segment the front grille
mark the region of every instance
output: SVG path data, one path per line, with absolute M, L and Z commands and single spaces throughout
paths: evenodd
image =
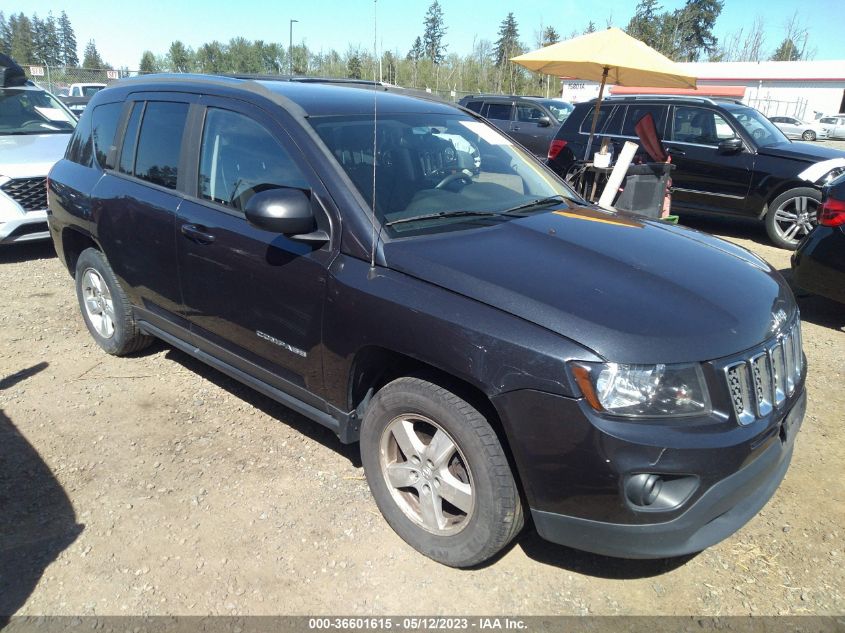
M 19 204 L 27 211 L 43 210 L 47 208 L 46 178 L 42 177 L 36 177 L 34 178 L 27 178 L 13 179 L 2 185 L 0 189 Z
M 768 415 L 773 409 L 781 406 L 787 398 L 793 394 L 800 381 L 804 363 L 800 319 L 796 319 L 794 324 L 765 345 L 764 349 L 756 351 L 746 359 L 727 365 L 724 370 L 728 388 L 734 412 L 739 423 L 745 425 Z

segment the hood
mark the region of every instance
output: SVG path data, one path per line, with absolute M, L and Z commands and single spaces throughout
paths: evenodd
M 12 178 L 35 177 L 45 177 L 53 165 L 63 156 L 72 133 L 60 133 L 16 135 L 0 135 L 0 176 L 6 176 Z
M 813 163 L 826 160 L 841 158 L 845 158 L 845 151 L 843 151 L 821 145 L 806 143 L 795 143 L 785 142 L 772 146 L 758 148 L 758 154 L 770 156 L 786 158 L 800 161 Z
M 569 338 L 611 361 L 626 363 L 668 363 L 702 361 L 728 356 L 758 344 L 773 335 L 773 314 L 782 309 L 791 320 L 796 310 L 792 294 L 782 277 L 760 258 L 727 242 L 693 230 L 641 218 L 587 208 L 570 208 L 505 222 L 490 227 L 389 242 L 384 245 L 384 256 L 389 267 L 507 312 Z

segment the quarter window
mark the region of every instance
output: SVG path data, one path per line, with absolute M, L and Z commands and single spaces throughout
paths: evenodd
M 614 110 L 614 106 L 610 105 L 605 106 L 600 106 L 599 110 L 599 114 L 596 126 L 596 133 L 602 133 L 605 126 Z M 590 107 L 587 111 L 585 116 L 581 124 L 580 132 L 584 134 L 589 134 L 591 130 L 592 122 L 595 110 L 594 107 Z
M 128 174 L 133 174 L 135 151 L 141 117 L 144 107 L 144 102 L 135 102 L 126 129 L 124 136 L 122 149 L 120 154 L 119 171 Z
M 309 184 L 289 154 L 267 129 L 255 121 L 239 113 L 216 108 L 208 108 L 202 139 L 198 184 L 199 197 L 242 212 L 251 195 L 259 192 L 282 187 L 308 189 Z
M 121 117 L 123 106 L 123 102 L 104 104 L 96 107 L 93 112 L 93 140 L 94 152 L 98 164 L 102 167 L 113 168 L 114 164 L 106 164 L 111 153 L 113 162 L 114 137 Z
M 134 172 L 134 176 L 171 189 L 176 189 L 181 142 L 189 107 L 187 103 L 167 102 L 147 102 L 138 140 Z

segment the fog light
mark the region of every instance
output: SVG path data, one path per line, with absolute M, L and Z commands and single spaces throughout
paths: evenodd
M 656 501 L 662 489 L 663 481 L 661 475 L 651 474 L 639 474 L 631 477 L 628 481 L 625 489 L 629 500 L 636 506 L 650 506 Z
M 698 487 L 699 481 L 695 475 L 682 475 L 641 473 L 629 475 L 624 481 L 624 493 L 629 504 L 635 509 L 645 511 L 664 511 L 678 508 L 691 496 Z

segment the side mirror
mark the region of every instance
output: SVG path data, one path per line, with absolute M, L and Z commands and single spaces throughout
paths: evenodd
M 247 201 L 244 210 L 247 221 L 254 226 L 260 229 L 289 236 L 312 233 L 318 228 L 313 213 L 310 199 L 303 190 L 291 188 L 276 188 L 256 193 Z
M 718 151 L 722 154 L 727 154 L 736 153 L 742 150 L 744 146 L 742 139 L 738 137 L 733 137 L 721 141 L 718 145 Z
M 551 121 L 550 117 L 546 116 L 541 116 L 537 121 L 538 128 L 539 127 L 548 127 L 550 126 L 552 121 Z

